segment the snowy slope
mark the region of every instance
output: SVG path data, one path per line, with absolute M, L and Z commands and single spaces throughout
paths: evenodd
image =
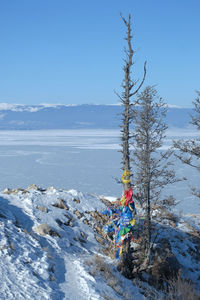
M 147 299 L 143 294 L 150 287 L 144 284 L 138 287 L 130 280 L 125 279 L 116 269 L 116 262 L 103 254 L 103 245 L 105 241 L 99 233 L 94 216 L 105 209 L 104 204 L 99 197 L 81 193 L 74 190 L 57 190 L 52 187 L 45 189 L 40 189 L 33 185 L 26 189 L 5 190 L 0 195 L 0 272 L 1 276 L 0 287 L 0 299 L 18 299 L 32 299 L 41 300 L 46 299 L 59 300 L 63 299 L 70 300 L 125 299 L 129 300 L 134 299 L 142 300 Z M 200 215 L 177 216 L 160 210 L 156 208 L 153 214 L 153 221 L 156 217 L 157 226 L 160 238 L 166 238 L 170 243 L 173 251 L 180 263 L 183 277 L 193 282 L 199 290 L 200 270 L 199 260 L 200 230 Z M 110 202 L 115 199 L 109 198 Z
M 61 299 L 75 300 L 78 299 L 89 300 L 104 299 L 105 295 L 109 295 L 113 299 L 124 299 L 122 294 L 117 293 L 107 284 L 105 280 L 100 274 L 96 277 L 89 274 L 89 266 L 85 262 L 89 259 L 91 260 L 95 254 L 99 254 L 102 247 L 95 238 L 94 223 L 88 211 L 104 210 L 105 206 L 99 199 L 89 195 L 84 195 L 73 190 L 69 191 L 57 190 L 50 188 L 46 190 L 38 190 L 34 185 L 32 188 L 25 190 L 6 190 L 0 196 L 1 207 L 0 212 L 0 271 L 1 275 L 0 288 L 0 299 L 38 299 L 36 300 L 50 299 L 54 300 Z M 37 233 L 37 226 L 43 224 L 48 224 L 51 229 L 50 233 L 43 236 Z M 130 295 L 134 289 L 131 283 L 124 278 L 120 280 L 126 288 L 126 292 L 130 290 Z M 134 292 L 138 299 L 144 299 L 135 287 Z M 115 269 L 113 262 L 104 256 L 111 267 Z M 58 207 L 61 202 L 65 203 L 66 209 L 62 209 Z M 90 226 L 85 223 L 89 222 Z

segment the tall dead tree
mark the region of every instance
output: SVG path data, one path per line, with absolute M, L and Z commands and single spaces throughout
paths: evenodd
M 183 163 L 188 165 L 200 172 L 200 138 L 195 138 L 197 139 L 191 139 L 186 141 L 180 140 L 174 141 L 174 146 L 178 151 L 179 152 L 175 154 L 177 158 L 179 158 Z M 197 97 L 193 103 L 194 107 L 194 113 L 191 117 L 191 121 L 190 123 L 198 129 L 196 130 L 200 130 L 200 91 L 197 91 Z M 200 198 L 200 188 L 198 187 L 192 187 L 191 190 L 192 190 L 192 194 L 199 198 Z
M 157 92 L 154 87 L 148 85 L 138 96 L 137 103 L 138 105 L 134 107 L 133 112 L 133 147 L 134 147 L 132 160 L 134 169 L 134 177 L 133 175 L 134 184 L 139 188 L 141 195 L 141 204 L 145 208 L 146 214 L 146 218 L 145 233 L 143 237 L 144 243 L 144 255 L 145 253 L 144 265 L 148 264 L 150 259 L 151 241 L 151 205 L 161 201 L 161 191 L 167 184 L 175 182 L 175 174 L 173 168 L 169 167 L 173 164 L 168 160 L 172 153 L 169 151 L 161 151 L 160 148 L 163 144 L 163 140 L 165 137 L 165 133 L 167 126 L 164 121 L 167 108 L 165 103 L 163 103 L 162 99 L 158 97 Z
M 132 107 L 136 104 L 132 97 L 139 91 L 143 84 L 146 76 L 146 61 L 144 64 L 144 75 L 141 83 L 137 86 L 137 81 L 131 79 L 132 68 L 134 64 L 133 57 L 135 53 L 132 47 L 132 41 L 131 18 L 130 13 L 127 21 L 121 14 L 121 17 L 125 25 L 127 30 L 125 39 L 127 43 L 127 47 L 125 49 L 125 54 L 123 70 L 124 72 L 124 77 L 122 85 L 123 91 L 121 95 L 117 94 L 121 101 L 123 109 L 122 116 L 121 135 L 122 166 L 123 172 L 122 179 L 124 194 L 121 200 L 125 200 L 124 204 L 122 204 L 124 210 L 131 208 L 129 204 L 132 200 L 131 176 L 130 155 L 130 127 L 132 111 Z M 121 271 L 126 277 L 131 278 L 132 274 L 132 260 L 130 250 L 130 239 L 126 239 L 123 243 L 123 249 L 121 259 Z
M 118 95 L 121 101 L 123 107 L 122 120 L 121 130 L 122 152 L 123 156 L 122 158 L 122 162 L 124 174 L 124 178 L 123 182 L 124 186 L 124 190 L 129 190 L 130 186 L 131 167 L 130 166 L 130 131 L 131 113 L 131 109 L 134 104 L 134 101 L 131 101 L 132 97 L 139 91 L 144 82 L 146 74 L 146 61 L 144 67 L 144 75 L 142 80 L 138 87 L 136 87 L 137 82 L 131 79 L 131 70 L 134 63 L 133 60 L 133 56 L 135 52 L 133 51 L 132 44 L 131 21 L 131 15 L 129 14 L 127 21 L 121 14 L 121 17 L 127 29 L 125 40 L 127 41 L 127 47 L 125 50 L 126 57 L 124 60 L 124 65 L 123 69 L 124 73 L 124 78 L 122 86 L 123 87 L 123 91 L 121 96 Z

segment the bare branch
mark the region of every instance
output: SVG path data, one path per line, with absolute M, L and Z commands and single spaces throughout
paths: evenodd
M 122 97 L 114 90 L 114 92 L 119 98 L 122 102 L 124 101 Z
M 144 67 L 144 73 L 143 78 L 139 86 L 134 92 L 130 94 L 130 98 L 131 97 L 136 94 L 137 94 L 140 89 L 142 86 L 145 80 L 146 76 L 146 63 L 147 63 L 145 60 Z

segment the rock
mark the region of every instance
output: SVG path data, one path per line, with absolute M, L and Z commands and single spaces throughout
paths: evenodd
M 74 225 L 72 221 L 69 221 L 69 226 L 71 227 L 75 226 Z
M 60 234 L 51 229 L 48 224 L 40 224 L 40 225 L 33 227 L 33 230 L 38 234 L 42 236 L 46 236 L 47 235 L 61 237 Z
M 61 235 L 58 233 L 52 230 L 50 232 L 50 236 L 57 237 L 61 238 Z
M 39 225 L 34 227 L 33 230 L 37 233 L 42 236 L 44 236 L 48 234 L 50 235 L 51 229 L 48 224 L 41 224 Z
M 39 190 L 39 188 L 34 184 L 32 184 L 28 186 L 27 189 L 28 190 Z
M 80 200 L 75 198 L 72 200 L 76 203 L 80 203 Z
M 18 194 L 19 192 L 23 193 L 23 194 L 27 192 L 27 191 L 21 188 L 18 188 L 13 190 L 13 194 Z
M 174 228 L 176 227 L 176 224 L 172 221 L 170 221 L 170 225 Z
M 83 217 L 83 214 L 81 213 L 77 210 L 75 210 L 74 213 L 79 219 Z
M 12 190 L 8 188 L 5 188 L 2 193 L 5 194 L 11 194 L 11 192 Z
M 69 209 L 68 205 L 63 201 L 65 200 L 59 199 L 58 199 L 60 203 L 58 203 L 52 204 L 52 206 L 62 209 L 69 210 Z
M 70 215 L 69 214 L 65 214 L 65 217 L 68 219 L 67 222 L 64 222 L 64 225 L 73 227 L 74 226 L 73 221 L 74 223 L 74 218 Z
M 33 190 L 37 191 L 44 192 L 47 190 L 42 188 L 41 188 L 34 184 L 32 184 L 28 186 L 27 189 L 28 190 Z
M 60 219 L 56 219 L 57 224 L 61 227 L 63 224 L 63 223 Z
M 86 240 L 85 240 L 80 237 L 79 236 L 79 241 L 82 243 L 86 243 Z
M 68 219 L 74 221 L 74 217 L 70 214 L 69 213 L 65 213 L 64 216 Z
M 78 236 L 76 240 L 82 243 L 86 243 L 87 237 L 85 233 L 84 232 L 80 232 L 80 236 Z
M 69 223 L 70 225 L 70 220 L 68 220 L 62 224 L 66 225 L 64 226 L 70 226 Z
M 89 223 L 88 219 L 85 218 L 83 221 L 84 224 L 89 225 Z
M 82 231 L 81 230 L 80 234 L 83 239 L 86 240 L 87 238 L 86 234 Z
M 98 240 L 96 241 L 102 245 L 106 244 L 105 243 L 105 242 L 104 238 L 97 235 L 95 235 L 95 239 Z
M 95 231 L 100 234 L 102 234 L 100 235 L 104 234 L 104 232 L 103 227 L 96 224 L 94 226 Z
M 200 232 L 196 229 L 192 229 L 194 230 L 190 233 L 194 236 L 195 236 L 200 239 Z
M 41 206 L 37 206 L 37 209 L 45 213 L 49 212 L 48 211 L 46 207 Z
M 4 189 L 5 190 L 1 193 L 6 194 L 11 194 L 15 195 L 19 193 L 20 192 L 25 193 L 26 191 L 25 190 L 20 188 L 15 189 L 11 189 L 8 188 Z

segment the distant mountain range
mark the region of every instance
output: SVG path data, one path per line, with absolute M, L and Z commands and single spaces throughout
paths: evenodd
M 50 104 L 38 105 L 23 105 L 0 103 L 0 130 L 28 130 L 51 129 L 95 129 L 99 128 L 104 129 L 115 129 L 119 128 L 122 110 L 122 106 L 118 105 L 93 105 L 89 104 L 79 105 L 54 105 Z M 189 124 L 190 118 L 190 114 L 192 114 L 192 108 L 169 107 L 166 118 L 166 122 L 169 127 L 173 127 L 186 128 Z

